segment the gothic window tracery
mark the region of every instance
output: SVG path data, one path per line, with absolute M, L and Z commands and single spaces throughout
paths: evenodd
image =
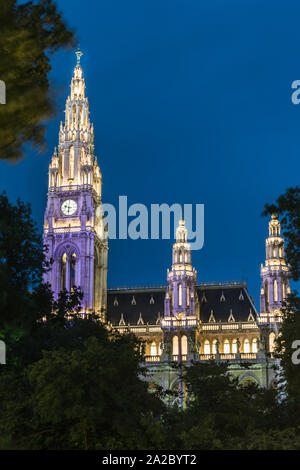
M 174 335 L 176 336 L 173 336 L 172 343 L 172 354 L 174 355 L 178 355 L 178 336 Z
M 229 354 L 230 352 L 230 345 L 229 340 L 226 339 L 224 342 L 224 354 Z
M 245 339 L 244 342 L 244 353 L 250 353 L 250 344 L 248 339 Z
M 204 354 L 210 354 L 210 344 L 208 340 L 205 340 L 204 347 Z
M 183 337 L 182 335 L 181 342 L 181 351 L 182 355 L 187 355 L 188 351 L 188 346 L 187 337 L 185 334 Z
M 275 348 L 275 339 L 276 337 L 274 332 L 271 332 L 269 336 L 269 350 L 270 352 L 274 352 Z
M 157 346 L 155 342 L 152 342 L 151 347 L 151 356 L 156 356 L 157 354 Z

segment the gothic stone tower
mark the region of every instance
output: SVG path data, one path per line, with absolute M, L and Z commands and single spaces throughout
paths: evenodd
M 48 196 L 44 222 L 44 244 L 48 246 L 48 257 L 53 260 L 52 268 L 45 276 L 45 282 L 49 282 L 56 297 L 62 289 L 71 290 L 73 286 L 78 286 L 83 293 L 82 308 L 82 313 L 95 312 L 105 321 L 107 286 L 107 231 L 101 211 L 101 186 L 102 178 L 97 160 L 94 154 L 94 132 L 89 117 L 89 107 L 88 100 L 85 96 L 85 82 L 80 62 L 81 53 L 78 49 L 77 54 L 77 62 L 71 82 L 71 92 L 67 99 L 65 109 L 65 123 L 60 124 L 58 149 L 54 151 L 49 167 L 49 179 Z
M 177 354 L 188 355 L 193 351 L 195 352 L 195 334 L 198 325 L 198 321 L 195 286 L 197 274 L 191 263 L 191 247 L 187 240 L 187 230 L 183 219 L 180 219 L 176 232 L 176 241 L 173 246 L 172 261 L 172 268 L 167 274 L 168 285 L 165 296 L 164 317 L 161 323 L 165 338 L 164 343 L 168 342 L 170 350 L 172 345 L 172 352 L 173 356 Z
M 261 315 L 277 315 L 281 313 L 281 303 L 286 297 L 287 293 L 290 293 L 289 274 L 289 268 L 286 263 L 284 256 L 284 240 L 281 236 L 281 228 L 280 223 L 276 214 L 272 214 L 271 219 L 269 222 L 269 236 L 266 240 L 266 255 L 265 266 L 261 265 L 261 280 L 262 278 L 260 297 L 260 309 Z

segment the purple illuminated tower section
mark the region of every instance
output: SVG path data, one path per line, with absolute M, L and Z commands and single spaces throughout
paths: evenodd
M 176 241 L 173 246 L 172 261 L 172 270 L 167 272 L 168 287 L 165 298 L 165 308 L 164 317 L 176 317 L 180 315 L 181 318 L 186 317 L 195 317 L 195 286 L 197 274 L 191 263 L 191 247 L 187 240 L 187 231 L 184 220 L 181 219 L 176 230 Z
M 48 256 L 54 260 L 50 272 L 45 275 L 45 281 L 50 283 L 55 296 L 63 289 L 71 290 L 73 286 L 78 286 L 83 293 L 82 308 L 82 313 L 88 313 L 95 312 L 105 321 L 107 288 L 107 231 L 101 211 L 101 190 L 102 178 L 97 159 L 94 154 L 94 130 L 89 118 L 89 107 L 88 100 L 85 96 L 85 82 L 80 61 L 81 53 L 78 49 L 76 53 L 77 59 L 65 108 L 65 122 L 60 124 L 58 149 L 55 149 L 49 166 L 49 175 L 48 196 L 44 222 L 44 244 L 48 246 Z
M 280 223 L 276 214 L 272 214 L 271 219 L 269 222 L 269 236 L 266 240 L 266 256 L 265 265 L 261 265 L 261 279 L 262 279 L 260 295 L 260 311 L 261 315 L 279 315 L 281 312 L 282 302 L 290 292 L 289 275 L 289 268 L 285 260 L 284 253 L 284 240 L 281 236 L 281 228 Z

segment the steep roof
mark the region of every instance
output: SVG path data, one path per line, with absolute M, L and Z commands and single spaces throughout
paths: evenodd
M 247 286 L 243 283 L 234 282 L 230 283 L 204 284 L 195 286 L 198 297 L 200 306 L 200 318 L 202 322 L 207 322 L 215 320 L 217 322 L 226 322 L 230 321 L 243 322 L 248 321 L 250 313 L 255 320 L 258 315 L 252 300 L 247 291 Z M 145 287 L 123 288 L 108 289 L 108 301 L 107 305 L 108 319 L 113 325 L 118 325 L 122 317 L 126 324 L 134 325 L 143 323 L 156 324 L 164 313 L 164 299 L 167 286 L 158 286 L 156 287 Z

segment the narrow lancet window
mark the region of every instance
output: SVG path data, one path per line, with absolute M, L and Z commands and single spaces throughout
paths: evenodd
M 67 256 L 65 252 L 62 256 L 61 261 L 61 290 L 64 290 L 66 287 L 66 270 Z
M 75 282 L 76 268 L 76 255 L 74 252 L 71 257 L 70 266 L 70 290 L 75 286 Z
M 277 280 L 275 279 L 273 284 L 274 296 L 274 302 L 277 302 L 278 300 L 278 293 Z
M 179 284 L 178 289 L 178 305 L 181 306 L 182 306 L 182 284 Z
M 74 177 L 74 147 L 72 146 L 70 147 L 69 158 L 69 179 L 73 179 Z

